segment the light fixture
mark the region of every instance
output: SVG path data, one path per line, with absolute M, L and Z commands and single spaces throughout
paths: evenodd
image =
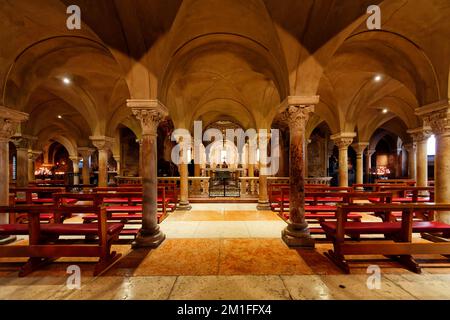
M 382 80 L 382 76 L 381 75 L 377 75 L 374 77 L 374 81 L 379 82 Z
M 58 119 L 62 119 L 62 116 L 60 115 L 57 116 Z
M 382 111 L 383 114 L 386 114 L 390 111 L 386 108 L 384 108 Z
M 63 77 L 62 82 L 63 80 L 63 83 L 67 85 L 71 84 L 71 79 L 67 77 Z

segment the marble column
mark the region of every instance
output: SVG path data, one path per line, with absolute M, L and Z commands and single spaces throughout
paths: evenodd
M 97 148 L 98 152 L 98 162 L 99 167 L 98 172 L 98 187 L 108 187 L 108 164 L 109 152 L 111 149 L 115 139 L 109 137 L 103 136 L 91 136 L 90 139 L 93 145 Z
M 35 166 L 35 162 L 39 157 L 42 153 L 42 151 L 38 151 L 28 150 L 28 181 L 30 182 L 35 181 L 35 173 L 36 169 Z
M 73 171 L 74 175 L 73 182 L 74 185 L 78 185 L 80 184 L 79 173 L 79 157 L 77 156 L 72 156 L 68 158 L 72 161 L 73 165 Z
M 340 133 L 335 135 L 331 136 L 331 138 L 339 149 L 339 170 L 338 174 L 339 178 L 339 187 L 348 187 L 348 147 L 352 144 L 353 140 L 356 136 L 356 133 Z
M 283 120 L 288 123 L 290 132 L 290 161 L 289 165 L 290 175 L 290 193 L 289 198 L 290 208 L 288 225 L 282 232 L 282 239 L 289 247 L 298 247 L 313 248 L 315 244 L 314 240 L 311 236 L 305 217 L 305 166 L 306 144 L 305 128 L 310 114 L 319 100 L 319 96 L 307 97 L 293 97 L 291 96 L 282 104 L 280 110 Z
M 193 183 L 193 192 L 196 196 L 197 195 L 201 194 L 201 185 L 200 180 L 194 180 Z M 195 163 L 194 166 L 194 176 L 197 177 L 201 177 L 201 169 L 200 164 Z
M 369 143 L 364 142 L 360 142 L 360 143 L 353 144 L 352 146 L 356 153 L 356 184 L 363 184 L 364 168 L 363 156 L 364 154 L 365 149 L 369 146 Z M 360 188 L 358 189 L 362 189 L 364 188 Z
M 450 203 L 450 107 L 448 101 L 444 101 L 417 109 L 416 114 L 422 117 L 424 121 L 424 125 L 430 128 L 435 135 L 436 139 L 435 170 L 435 203 Z M 438 212 L 437 217 L 436 217 L 438 221 L 450 224 L 450 212 Z
M 16 147 L 16 155 L 17 153 L 16 164 L 17 168 L 16 185 L 18 187 L 28 187 L 28 174 L 29 176 L 28 167 L 28 160 L 29 140 L 21 134 L 16 134 L 12 140 Z
M 416 147 L 415 143 L 409 143 L 404 145 L 405 148 L 408 153 L 408 173 L 409 179 L 416 181 Z
M 157 129 L 159 124 L 168 114 L 168 109 L 161 103 L 157 100 L 127 100 L 127 106 L 131 109 L 134 116 L 140 121 L 142 129 L 142 136 L 141 140 L 142 152 L 142 171 L 143 197 L 143 212 L 142 227 L 136 239 L 133 243 L 133 248 L 147 247 L 154 248 L 159 246 L 165 240 L 165 235 L 160 229 L 157 219 L 157 187 L 158 183 L 157 176 Z
M 371 182 L 372 172 L 372 156 L 375 154 L 376 150 L 372 149 L 368 149 L 366 152 L 366 168 L 367 179 L 367 183 L 369 183 Z
M 92 155 L 95 150 L 96 149 L 85 147 L 82 147 L 78 148 L 78 153 L 82 156 L 83 162 L 82 175 L 83 185 L 89 185 L 90 183 L 90 167 L 89 163 L 91 155 Z
M 0 107 L 0 206 L 6 206 L 9 202 L 9 141 L 16 131 L 20 123 L 28 119 L 28 114 L 20 112 L 1 106 Z M 15 240 L 17 237 L 0 236 L 0 244 L 5 244 Z M 6 224 L 9 222 L 8 215 L 4 214 L 0 214 L 0 224 Z
M 413 140 L 416 145 L 416 167 L 417 187 L 424 187 L 428 186 L 428 166 L 427 143 L 427 139 L 431 136 L 431 132 L 429 127 L 422 127 L 424 128 L 419 128 L 407 131 L 412 136 Z

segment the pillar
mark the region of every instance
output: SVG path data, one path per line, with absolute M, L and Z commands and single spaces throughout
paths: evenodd
M 109 137 L 103 136 L 91 136 L 90 139 L 95 147 L 97 148 L 98 152 L 99 169 L 98 170 L 98 187 L 108 187 L 108 161 L 109 149 L 110 151 L 113 143 L 114 143 L 114 139 Z
M 408 175 L 409 179 L 416 181 L 416 146 L 414 142 L 407 144 L 404 146 L 408 153 Z
M 36 169 L 35 166 L 35 162 L 42 153 L 42 151 L 38 151 L 28 150 L 28 182 L 35 181 L 35 173 Z
M 197 195 L 201 194 L 201 185 L 200 180 L 194 180 L 193 183 L 193 193 Z M 194 163 L 194 176 L 197 177 L 201 177 L 201 168 L 199 163 Z
M 118 155 L 113 155 L 113 157 L 116 162 L 116 168 L 117 176 L 121 176 L 121 157 Z
M 435 203 L 450 203 L 450 107 L 447 100 L 444 102 L 430 105 L 421 108 L 416 111 L 416 114 L 423 117 L 425 125 L 430 128 L 435 135 L 436 139 L 435 170 Z M 437 217 L 436 217 L 438 221 L 450 224 L 450 212 L 438 212 Z
M 331 138 L 339 149 L 339 174 L 338 172 L 339 180 L 339 187 L 348 187 L 348 148 L 352 143 L 355 136 L 356 138 L 356 133 L 340 133 L 335 135 L 331 136 Z
M 356 184 L 363 184 L 364 169 L 363 156 L 365 150 L 369 145 L 370 144 L 365 142 L 362 142 L 354 144 L 352 146 L 356 153 Z
M 288 123 L 290 132 L 290 162 L 289 166 L 290 186 L 290 216 L 288 221 L 288 225 L 282 232 L 282 239 L 289 247 L 301 247 L 312 248 L 316 245 L 311 237 L 308 225 L 305 219 L 305 162 L 306 144 L 305 129 L 310 113 L 314 111 L 314 105 L 318 103 L 319 98 L 317 96 L 311 97 L 294 97 L 290 96 L 282 105 L 280 110 L 283 120 Z
M 369 183 L 371 182 L 372 172 L 372 156 L 375 154 L 376 150 L 372 149 L 368 149 L 366 152 L 366 168 L 367 179 L 367 183 Z
M 17 153 L 17 168 L 16 187 L 28 187 L 28 179 L 29 175 L 28 168 L 29 161 L 28 160 L 29 140 L 21 134 L 18 134 L 13 137 L 12 142 L 15 144 Z
M 73 165 L 73 170 L 74 176 L 73 183 L 74 185 L 78 185 L 80 184 L 79 173 L 79 160 L 78 156 L 72 156 L 68 158 L 72 161 Z
M 412 136 L 413 140 L 416 145 L 416 178 L 418 187 L 424 187 L 428 186 L 428 164 L 427 145 L 427 141 L 431 134 L 430 128 L 426 127 L 422 127 L 424 128 L 419 128 L 407 131 Z
M 83 161 L 82 174 L 82 179 L 83 185 L 89 185 L 90 183 L 90 168 L 89 164 L 90 158 L 93 153 L 96 149 L 85 147 L 80 147 L 79 149 L 78 147 L 78 152 L 82 157 Z
M 142 167 L 143 201 L 143 212 L 142 227 L 136 239 L 133 243 L 133 248 L 147 247 L 154 248 L 158 247 L 165 240 L 165 235 L 159 228 L 157 217 L 157 129 L 159 124 L 168 114 L 168 110 L 163 104 L 156 100 L 127 100 L 127 106 L 131 109 L 134 116 L 140 121 L 142 129 L 141 147 L 142 151 Z
M 9 202 L 9 147 L 8 142 L 15 133 L 20 123 L 28 119 L 28 114 L 20 112 L 1 106 L 0 107 L 0 206 L 7 206 Z M 0 244 L 4 244 L 15 240 L 16 237 L 0 236 Z M 6 224 L 9 222 L 8 215 L 2 214 L 0 216 L 0 224 Z

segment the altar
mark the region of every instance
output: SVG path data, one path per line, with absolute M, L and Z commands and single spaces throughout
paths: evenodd
M 243 169 L 217 168 L 215 169 L 206 169 L 208 176 L 210 176 L 209 197 L 240 197 L 240 191 L 239 178 L 244 171 Z

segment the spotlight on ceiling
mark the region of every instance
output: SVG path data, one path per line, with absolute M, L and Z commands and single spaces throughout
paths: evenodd
M 71 79 L 67 77 L 64 77 L 62 80 L 64 84 L 68 85 L 71 84 Z
M 62 116 L 60 115 L 57 116 L 58 119 L 62 119 Z
M 384 108 L 382 111 L 383 114 L 386 114 L 390 111 L 386 108 Z
M 382 80 L 382 76 L 381 75 L 377 75 L 374 77 L 374 81 L 379 82 Z

